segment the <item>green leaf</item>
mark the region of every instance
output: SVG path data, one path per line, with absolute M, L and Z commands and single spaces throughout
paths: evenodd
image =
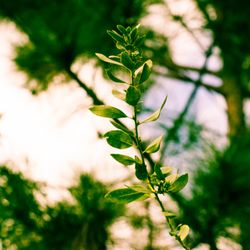
M 178 178 L 178 174 L 172 174 L 168 175 L 165 179 L 165 182 L 169 184 L 171 184 Z
M 167 98 L 167 96 L 166 96 L 160 108 L 161 109 L 159 109 L 152 114 L 144 120 L 141 122 L 139 123 L 142 124 L 148 122 L 156 121 L 160 116 L 162 110 L 166 102 Z
M 111 154 L 112 157 L 117 161 L 122 164 L 126 166 L 131 165 L 135 163 L 135 160 L 131 157 L 125 155 L 119 154 Z
M 127 52 L 123 52 L 121 55 L 121 63 L 127 68 L 132 71 L 134 70 L 135 63 L 134 65 L 134 63 L 130 57 Z
M 120 62 L 120 56 L 114 55 L 110 55 L 109 58 L 113 60 L 113 59 L 118 62 Z
M 152 62 L 153 61 L 149 60 L 147 61 L 146 61 L 144 65 L 143 66 L 143 67 L 139 83 L 140 84 L 146 81 L 149 77 L 151 73 L 152 63 Z
M 138 164 L 142 164 L 142 160 L 137 156 L 135 156 L 135 160 Z
M 110 131 L 105 134 L 104 133 L 104 137 L 107 137 L 107 141 L 111 146 L 116 148 L 123 149 L 131 147 L 133 145 L 133 141 L 131 137 L 126 133 L 122 131 L 118 130 L 112 130 L 114 131 Z
M 126 102 L 131 105 L 134 106 L 139 102 L 141 95 L 141 93 L 139 89 L 133 86 L 131 86 L 127 89 L 126 94 Z
M 188 174 L 183 174 L 185 175 L 182 175 L 174 181 L 172 185 L 169 187 L 168 192 L 170 192 L 174 193 L 179 191 L 183 189 L 186 185 L 188 181 Z
M 131 131 L 122 124 L 116 121 L 112 120 L 113 121 L 110 121 L 112 125 L 120 130 L 121 130 L 131 135 L 132 136 L 133 136 L 133 132 Z
M 129 186 L 129 188 L 135 190 L 135 191 L 147 194 L 151 194 L 152 192 L 147 186 L 140 184 L 134 184 L 136 185 Z
M 107 63 L 114 64 L 121 66 L 123 66 L 121 63 L 111 59 L 102 54 L 98 53 L 95 53 L 98 58 L 103 61 Z
M 137 47 L 139 47 L 144 41 L 146 36 L 144 34 L 143 36 L 137 37 L 137 38 L 134 42 L 134 46 Z
M 189 226 L 187 225 L 182 225 L 180 228 L 178 235 L 180 237 L 181 241 L 185 241 L 183 240 L 188 236 L 189 232 Z
M 124 35 L 128 34 L 127 33 L 126 28 L 125 27 L 121 25 L 117 25 L 117 29 Z
M 105 117 L 108 118 L 123 118 L 128 116 L 120 110 L 114 107 L 106 105 L 95 105 L 97 106 L 92 106 L 90 109 L 90 111 L 99 116 Z
M 164 213 L 163 211 L 164 216 L 169 218 L 173 218 L 176 217 L 176 214 L 169 212 L 165 211 Z
M 163 167 L 161 167 L 161 170 L 163 174 L 167 174 L 166 175 L 171 173 L 172 169 L 171 167 L 167 166 Z
M 140 180 L 144 180 L 147 179 L 148 175 L 145 164 L 141 163 L 143 164 L 140 164 L 136 162 L 135 167 L 135 173 L 136 177 Z
M 125 92 L 119 90 L 113 89 L 112 92 L 113 95 L 117 98 L 123 101 L 125 101 L 126 97 L 126 96 Z
M 152 61 L 151 60 L 147 60 L 147 61 L 143 63 L 139 62 L 138 63 L 138 67 L 135 72 L 135 76 L 140 78 L 143 70 L 144 65 L 147 64 L 151 69 L 152 67 Z
M 106 70 L 106 72 L 109 78 L 113 81 L 119 83 L 126 83 L 126 82 L 120 79 L 113 75 L 110 69 L 108 70 Z
M 107 33 L 116 41 L 122 44 L 124 44 L 125 41 L 124 40 L 122 36 L 115 31 L 113 29 L 112 31 L 108 30 Z
M 132 42 L 136 40 L 138 32 L 138 28 L 140 27 L 140 24 L 139 24 L 133 28 L 130 34 L 130 35 Z
M 161 136 L 157 138 L 153 141 L 153 142 L 148 145 L 144 152 L 148 153 L 151 154 L 149 153 L 154 153 L 158 151 L 160 149 L 160 145 L 162 140 L 162 136 Z
M 165 175 L 162 173 L 160 164 L 155 164 L 154 169 L 155 172 L 158 179 L 160 180 L 164 180 L 165 179 Z
M 116 48 L 119 50 L 125 50 L 125 47 L 118 42 L 116 44 Z M 120 59 L 120 58 L 119 57 L 119 59 Z
M 105 198 L 112 199 L 110 200 L 118 201 L 123 203 L 127 203 L 138 200 L 143 200 L 149 197 L 149 195 L 142 192 L 138 192 L 130 188 L 124 188 L 122 189 L 118 189 L 110 192 L 105 195 Z
M 129 25 L 126 29 L 126 30 L 129 34 L 131 31 L 131 27 Z

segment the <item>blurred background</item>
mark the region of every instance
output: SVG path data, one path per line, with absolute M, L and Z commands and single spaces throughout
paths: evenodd
M 141 119 L 160 106 L 164 98 L 168 95 L 167 105 L 158 121 L 152 125 L 144 125 L 140 131 L 146 141 L 160 134 L 166 134 L 161 149 L 161 154 L 155 156 L 154 160 L 159 160 L 181 172 L 188 172 L 190 177 L 188 187 L 180 194 L 165 198 L 165 205 L 177 214 L 177 220 L 191 227 L 190 240 L 192 249 L 250 250 L 250 134 L 249 129 L 250 99 L 250 4 L 244 0 L 105 0 L 101 1 L 93 0 L 20 0 L 12 1 L 0 0 L 0 207 L 0 249 L 75 250 L 127 250 L 131 249 L 146 250 L 181 249 L 170 238 L 159 209 L 152 201 L 125 205 L 110 203 L 103 195 L 112 188 L 135 182 L 133 169 L 122 167 L 109 156 L 114 152 L 100 136 L 111 127 L 109 122 L 88 112 L 90 105 L 104 103 L 126 110 L 126 106 L 110 94 L 114 84 L 108 80 L 103 65 L 95 58 L 95 51 L 107 55 L 117 52 L 111 39 L 107 36 L 106 29 L 115 29 L 117 24 L 134 26 L 141 23 L 141 33 L 146 35 L 143 47 L 144 56 L 152 60 L 154 64 L 152 77 L 148 81 L 143 97 L 145 105 L 141 111 Z

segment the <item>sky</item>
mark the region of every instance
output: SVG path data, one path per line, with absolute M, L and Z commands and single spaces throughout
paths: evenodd
M 101 180 L 110 181 L 122 179 L 129 174 L 128 170 L 114 162 L 109 154 L 115 152 L 103 140 L 99 140 L 96 131 L 106 132 L 110 127 L 109 122 L 92 114 L 88 109 L 91 104 L 90 100 L 80 88 L 74 82 L 63 83 L 60 78 L 46 91 L 34 97 L 23 84 L 28 80 L 24 74 L 17 71 L 12 60 L 14 53 L 13 44 L 24 42 L 27 38 L 18 32 L 14 24 L 5 22 L 0 25 L 0 112 L 1 116 L 0 123 L 0 162 L 9 164 L 16 169 L 24 171 L 27 176 L 39 181 L 45 181 L 53 188 L 70 185 L 80 171 L 87 171 L 93 173 Z M 166 114 L 170 116 L 176 112 L 182 109 L 193 87 L 192 85 L 178 84 L 172 80 L 157 78 L 157 83 L 146 97 L 145 102 L 147 107 L 158 108 L 162 100 L 168 95 Z M 225 103 L 221 97 L 201 89 L 193 105 L 192 112 L 197 113 L 197 121 L 216 131 L 222 134 L 226 133 Z M 82 79 L 91 85 L 102 99 L 113 105 L 122 105 L 111 96 L 112 85 L 101 78 L 100 70 L 93 69 L 93 62 L 86 65 L 76 64 L 74 68 Z M 173 39 L 175 57 L 178 63 L 200 66 L 203 60 L 199 51 L 187 33 L 182 32 Z M 153 25 L 157 28 L 163 27 L 164 12 L 156 8 L 151 10 L 151 15 L 143 20 L 143 24 Z M 210 66 L 215 69 L 221 66 L 215 55 L 210 62 Z M 208 37 L 202 37 L 204 45 L 208 44 Z M 208 79 L 213 84 L 218 84 L 217 79 Z M 150 133 L 145 129 L 143 133 L 149 138 Z M 172 32 L 173 26 L 163 32 Z

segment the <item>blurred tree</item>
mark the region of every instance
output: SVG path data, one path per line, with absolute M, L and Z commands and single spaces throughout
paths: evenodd
M 21 0 L 15 2 L 15 4 L 4 1 L 0 1 L 0 16 L 15 22 L 19 29 L 25 33 L 28 37 L 29 41 L 22 45 L 16 47 L 16 56 L 15 60 L 20 70 L 26 71 L 31 78 L 37 80 L 38 84 L 32 87 L 33 93 L 46 89 L 55 75 L 62 74 L 70 79 L 76 80 L 92 99 L 95 104 L 100 104 L 100 101 L 93 90 L 80 80 L 71 68 L 72 64 L 80 57 L 86 60 L 94 56 L 95 51 L 106 53 L 112 51 L 113 47 L 111 41 L 106 38 L 106 30 L 112 28 L 118 23 L 126 25 L 133 25 L 138 23 L 140 17 L 145 13 L 147 4 L 154 1 L 131 0 L 127 1 L 111 0 L 100 1 L 94 0 L 79 0 L 47 1 L 45 2 L 40 0 L 32 1 Z M 160 53 L 166 48 L 163 38 L 159 36 L 154 39 L 160 42 L 157 49 L 151 46 L 147 46 L 147 50 Z M 150 39 L 155 36 L 153 32 L 149 32 Z
M 197 162 L 198 168 L 195 172 L 193 182 L 196 184 L 192 186 L 192 195 L 189 199 L 181 197 L 176 197 L 179 203 L 181 212 L 181 220 L 190 225 L 193 230 L 193 239 L 192 243 L 194 248 L 202 242 L 209 244 L 211 249 L 218 249 L 217 242 L 220 237 L 230 238 L 241 245 L 243 249 L 250 249 L 249 243 L 250 197 L 249 183 L 250 177 L 249 162 L 250 164 L 249 146 L 249 135 L 243 137 L 237 138 L 237 141 L 230 145 L 223 151 L 219 151 L 215 149 L 209 152 L 210 156 Z
M 0 237 L 3 249 L 42 249 L 40 250 L 50 249 L 67 250 L 72 249 L 76 250 L 85 249 L 91 250 L 106 249 L 110 239 L 109 227 L 114 221 L 114 219 L 124 214 L 124 206 L 120 204 L 112 204 L 103 197 L 107 191 L 105 186 L 88 175 L 81 175 L 77 184 L 69 190 L 74 200 L 73 202 L 67 201 L 63 201 L 50 206 L 45 204 L 41 205 L 39 199 L 42 194 L 39 185 L 26 178 L 20 173 L 15 173 L 5 166 L 1 166 L 0 171 L 0 194 L 1 198 L 0 209 Z
M 0 166 L 0 195 L 1 199 L 0 208 L 0 237 L 3 249 L 14 249 L 18 246 L 19 249 L 40 249 L 40 242 L 41 238 L 37 232 L 42 222 L 42 214 L 43 216 L 42 208 L 35 197 L 35 192 L 39 192 L 38 185 L 30 180 L 25 179 L 23 175 L 19 173 L 15 173 L 5 166 Z
M 46 249 L 63 249 L 85 250 L 87 249 L 92 250 L 107 249 L 107 244 L 110 243 L 110 238 L 109 227 L 114 221 L 118 217 L 124 214 L 124 206 L 120 204 L 114 204 L 103 198 L 107 191 L 106 187 L 102 183 L 95 181 L 90 175 L 81 175 L 77 185 L 69 189 L 75 201 L 72 205 L 66 201 L 60 203 L 48 209 L 49 220 L 43 228 L 42 233 Z M 57 232 L 60 227 L 60 233 Z
M 102 103 L 95 91 L 82 81 L 72 69 L 73 63 L 80 58 L 87 60 L 93 57 L 95 51 L 112 54 L 111 39 L 106 39 L 106 30 L 111 29 L 117 24 L 132 25 L 138 22 L 140 18 L 146 15 L 147 7 L 155 3 L 160 3 L 172 20 L 180 24 L 180 29 L 185 30 L 193 39 L 204 53 L 204 63 L 200 68 L 187 65 L 179 65 L 171 53 L 172 49 L 168 39 L 149 29 L 145 45 L 145 55 L 151 58 L 161 68 L 155 67 L 155 72 L 160 76 L 171 78 L 194 85 L 193 90 L 182 112 L 173 120 L 172 127 L 164 127 L 168 131 L 163 148 L 163 152 L 169 152 L 169 145 L 173 142 L 179 145 L 182 150 L 190 146 L 190 140 L 197 143 L 197 134 L 200 135 L 200 127 L 192 121 L 188 124 L 186 117 L 198 92 L 202 88 L 220 95 L 225 99 L 227 108 L 229 145 L 223 152 L 214 156 L 208 155 L 207 164 L 199 163 L 193 182 L 190 200 L 180 196 L 173 197 L 181 207 L 181 213 L 187 220 L 194 232 L 193 244 L 206 243 L 210 244 L 211 249 L 217 249 L 217 240 L 220 236 L 235 237 L 227 233 L 227 228 L 231 226 L 240 230 L 240 237 L 234 238 L 246 249 L 250 249 L 247 240 L 248 224 L 243 222 L 249 220 L 249 199 L 247 193 L 248 188 L 250 159 L 247 155 L 250 146 L 247 141 L 249 136 L 244 103 L 250 98 L 250 48 L 249 44 L 250 30 L 250 5 L 244 0 L 235 1 L 231 0 L 183 0 L 183 4 L 189 2 L 194 3 L 203 19 L 200 29 L 201 33 L 208 31 L 210 35 L 210 44 L 204 47 L 194 29 L 190 28 L 188 16 L 173 13 L 171 6 L 171 1 L 150 1 L 134 0 L 124 1 L 112 0 L 98 1 L 76 0 L 72 1 L 64 0 L 59 2 L 51 1 L 30 1 L 19 0 L 15 2 L 0 0 L 0 15 L 16 23 L 19 29 L 28 36 L 28 42 L 16 48 L 16 56 L 15 60 L 19 68 L 27 72 L 29 76 L 37 81 L 36 86 L 29 86 L 34 93 L 45 90 L 52 81 L 53 77 L 59 74 L 76 81 L 92 100 L 94 104 Z M 214 71 L 209 68 L 209 59 L 214 55 L 215 47 L 219 52 L 219 57 L 222 63 L 220 71 Z M 221 86 L 215 86 L 207 83 L 204 76 L 215 77 L 221 81 Z M 188 129 L 184 134 L 189 133 L 189 140 L 180 140 L 183 135 L 183 128 Z M 60 205 L 57 211 L 65 211 L 69 213 L 70 208 Z M 153 161 L 148 159 L 153 166 Z

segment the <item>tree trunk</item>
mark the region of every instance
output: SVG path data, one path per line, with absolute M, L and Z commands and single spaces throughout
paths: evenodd
M 245 132 L 246 126 L 245 122 L 244 109 L 244 105 L 243 107 L 244 101 L 240 87 L 240 83 L 235 76 L 231 75 L 226 75 L 223 79 L 223 90 L 225 99 L 227 106 L 228 128 L 228 134 L 230 138 L 234 138 L 239 136 L 241 133 Z

